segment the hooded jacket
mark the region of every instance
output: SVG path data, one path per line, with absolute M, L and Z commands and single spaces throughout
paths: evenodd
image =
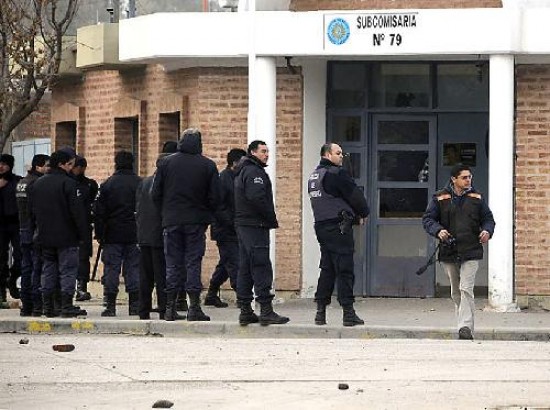
M 165 157 L 159 164 L 154 178 L 151 190 L 152 197 L 162 216 L 162 227 L 178 225 L 199 224 L 209 225 L 213 220 L 219 205 L 219 177 L 215 163 L 211 160 L 202 155 L 202 142 L 199 134 L 187 134 L 178 143 L 178 152 Z
M 235 184 L 235 226 L 249 226 L 270 229 L 278 228 L 278 222 L 276 216 L 274 207 L 272 185 L 269 177 L 264 168 L 266 166 L 253 156 L 249 155 L 242 159 L 236 171 Z

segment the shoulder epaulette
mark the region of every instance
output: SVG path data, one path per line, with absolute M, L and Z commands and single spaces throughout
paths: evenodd
M 473 192 L 471 192 L 466 194 L 468 195 L 466 196 L 474 198 L 481 200 L 482 196 L 481 194 Z
M 436 197 L 438 201 L 447 200 L 451 199 L 451 194 L 447 193 L 443 193 L 436 196 Z

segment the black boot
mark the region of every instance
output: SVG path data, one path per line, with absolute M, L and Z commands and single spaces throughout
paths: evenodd
M 43 307 L 43 314 L 48 318 L 52 318 L 56 316 L 54 310 L 54 299 L 53 294 L 49 293 L 49 294 L 44 293 L 43 295 L 42 293 Z
M 262 326 L 266 326 L 272 324 L 284 324 L 288 323 L 290 319 L 287 317 L 281 316 L 274 312 L 273 307 L 271 302 L 261 303 L 261 310 L 260 314 L 259 321 Z
M 245 326 L 249 324 L 257 323 L 259 322 L 259 318 L 258 317 L 254 312 L 249 302 L 241 302 L 241 307 L 240 305 L 241 312 L 239 316 L 239 323 L 241 326 Z
M 188 311 L 188 309 L 187 296 L 185 292 L 178 292 L 177 294 L 176 307 L 177 311 Z
M 106 304 L 106 308 L 101 314 L 102 317 L 115 317 L 116 315 L 116 303 L 117 293 L 104 293 L 105 302 Z
M 56 289 L 53 294 L 53 307 L 54 317 L 58 317 L 61 315 L 62 305 L 61 293 L 59 289 Z
M 325 325 L 327 324 L 326 319 L 326 304 L 323 302 L 317 301 L 317 309 L 315 317 L 315 324 L 318 325 Z
M 167 295 L 166 306 L 166 310 L 164 313 L 164 321 L 170 321 L 181 320 L 185 319 L 185 316 L 180 316 L 177 311 L 176 300 L 177 296 L 177 292 L 168 292 Z
M 204 305 L 207 306 L 213 306 L 217 308 L 224 308 L 228 307 L 228 304 L 222 301 L 219 296 L 219 288 L 214 288 L 210 286 L 207 293 L 205 297 Z
M 83 315 L 87 315 L 86 311 L 81 309 L 77 306 L 73 306 L 73 295 L 70 293 L 61 293 L 61 299 L 62 303 L 61 304 L 62 307 L 61 312 L 61 317 L 66 318 L 71 318 Z
M 348 306 L 343 306 L 343 326 L 349 326 L 364 325 L 364 321 L 357 316 L 352 304 Z
M 134 316 L 139 315 L 139 292 L 135 291 L 136 292 L 131 292 L 128 294 L 129 302 L 129 314 L 130 316 Z
M 32 316 L 34 317 L 38 317 L 42 316 L 43 312 L 43 306 L 42 295 L 40 294 L 33 294 L 33 307 Z
M 204 313 L 201 308 L 200 301 L 200 293 L 188 293 L 190 301 L 190 304 L 187 316 L 187 321 L 210 321 L 210 317 L 205 314 Z
M 78 280 L 77 289 L 77 290 L 75 298 L 76 301 L 87 301 L 91 299 L 91 295 L 87 290 L 87 282 L 79 281 Z

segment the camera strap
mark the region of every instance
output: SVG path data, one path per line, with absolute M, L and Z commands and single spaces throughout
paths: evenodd
M 436 256 L 441 246 L 442 241 L 440 241 L 431 255 L 426 263 L 427 264 L 422 265 L 416 272 L 416 275 L 420 276 L 421 275 L 427 270 L 429 266 L 433 265 L 436 261 Z

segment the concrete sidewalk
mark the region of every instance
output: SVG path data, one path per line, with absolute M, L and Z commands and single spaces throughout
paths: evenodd
M 80 306 L 88 311 L 87 318 L 69 319 L 21 318 L 18 309 L 0 309 L 0 333 L 41 333 L 64 334 L 76 333 L 146 335 L 193 337 L 199 336 L 249 338 L 409 338 L 456 339 L 456 333 L 453 303 L 448 299 L 404 299 L 382 298 L 358 298 L 355 306 L 359 316 L 365 320 L 365 325 L 351 328 L 342 326 L 342 311 L 335 300 L 327 309 L 328 326 L 314 326 L 315 303 L 310 299 L 295 299 L 287 301 L 276 301 L 275 311 L 291 318 L 290 324 L 264 327 L 255 324 L 244 327 L 238 325 L 239 310 L 232 303 L 229 308 L 218 309 L 204 306 L 204 310 L 211 318 L 211 322 L 161 321 L 156 313 L 151 314 L 152 320 L 143 321 L 128 315 L 127 304 L 117 305 L 117 318 L 103 318 L 99 315 L 103 309 L 99 299 L 95 298 L 87 302 L 80 302 Z M 487 301 L 479 298 L 476 302 L 476 321 L 475 340 L 523 340 L 550 341 L 550 312 L 528 310 L 515 313 L 497 313 L 486 309 Z

